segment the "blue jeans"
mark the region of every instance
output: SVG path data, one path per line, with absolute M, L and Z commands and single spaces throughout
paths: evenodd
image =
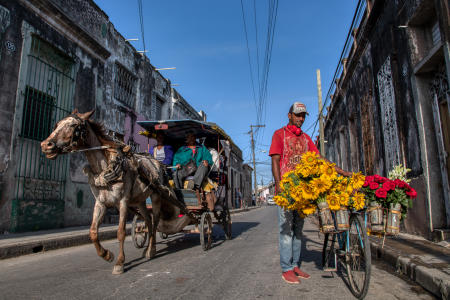
M 293 269 L 294 267 L 299 266 L 301 252 L 302 240 L 301 242 L 302 235 L 302 231 L 304 223 L 304 219 L 299 217 L 298 213 L 294 211 L 289 211 L 282 208 L 278 206 L 279 226 L 279 242 L 280 262 L 282 273 Z

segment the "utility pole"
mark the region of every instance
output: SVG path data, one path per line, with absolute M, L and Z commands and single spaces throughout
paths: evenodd
M 258 128 L 265 127 L 265 125 L 250 125 L 251 131 L 250 129 L 251 141 L 252 153 L 253 161 L 254 179 L 254 187 L 255 197 L 256 199 L 257 185 L 256 168 L 255 149 L 254 135 L 253 128 Z
M 317 72 L 317 78 L 318 98 L 319 120 L 319 134 L 320 148 L 320 152 L 322 156 L 325 156 L 324 137 L 323 119 L 322 106 L 322 97 L 321 80 L 320 69 L 317 69 L 316 74 Z

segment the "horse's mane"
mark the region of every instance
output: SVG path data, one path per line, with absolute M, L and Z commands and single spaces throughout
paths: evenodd
M 99 123 L 89 119 L 87 121 L 99 140 L 104 145 L 110 146 L 115 148 L 116 147 L 120 147 L 125 145 L 124 143 L 118 140 L 114 139 L 109 135 L 108 135 L 103 123 Z

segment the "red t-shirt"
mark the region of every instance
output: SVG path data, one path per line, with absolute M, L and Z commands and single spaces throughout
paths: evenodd
M 280 155 L 280 176 L 289 171 L 294 170 L 296 165 L 300 162 L 302 154 L 309 151 L 312 151 L 320 154 L 316 146 L 308 135 L 302 131 L 300 135 L 296 135 L 290 131 L 286 126 L 274 132 L 269 153 L 269 156 L 276 155 L 276 154 Z

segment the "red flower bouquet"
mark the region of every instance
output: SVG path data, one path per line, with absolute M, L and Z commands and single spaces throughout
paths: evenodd
M 380 204 L 383 208 L 389 209 L 391 204 L 400 204 L 402 208 L 402 216 L 406 214 L 408 208 L 412 206 L 412 199 L 417 197 L 417 192 L 404 181 L 399 179 L 390 180 L 391 179 L 377 175 L 366 176 L 364 186 L 363 184 L 362 190 L 365 194 L 367 200 L 370 202 L 374 201 Z

